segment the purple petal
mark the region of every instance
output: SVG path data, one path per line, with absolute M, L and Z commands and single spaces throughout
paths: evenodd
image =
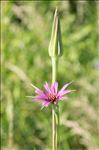
M 58 82 L 55 82 L 54 86 L 55 84 L 54 88 L 55 86 L 55 93 L 57 93 L 58 87 Z
M 55 82 L 51 85 L 51 89 L 52 93 L 57 93 L 58 85 L 58 84 L 59 83 Z
M 40 94 L 39 95 L 43 93 L 43 91 L 39 89 L 36 89 L 35 92 L 36 94 Z
M 49 87 L 47 81 L 44 85 L 45 90 L 49 93 L 51 93 L 51 91 Z
M 31 99 L 33 100 L 40 101 L 38 100 L 43 101 L 47 101 L 46 98 L 45 98 L 41 96 L 36 96 L 33 98 Z
M 59 91 L 58 96 L 60 97 L 66 94 L 71 92 L 73 90 L 65 90 L 63 91 Z
M 47 99 L 47 95 L 41 90 L 38 89 L 34 92 L 41 96 Z
M 42 106 L 48 107 L 49 103 L 50 104 L 49 100 L 48 102 L 44 102 L 43 101 Z
M 60 90 L 58 93 L 59 94 L 61 94 L 72 82 L 65 84 Z
M 35 93 L 39 95 L 45 95 L 42 90 L 41 90 L 32 84 L 30 85 L 35 89 Z
M 39 95 L 44 92 L 32 84 L 30 85 L 35 89 L 35 93 L 39 94 Z
M 59 97 L 58 101 L 65 100 L 69 97 L 62 96 L 64 97 Z

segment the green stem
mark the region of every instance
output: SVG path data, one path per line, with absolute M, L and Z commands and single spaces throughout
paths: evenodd
M 54 57 L 52 57 L 52 83 L 54 83 L 55 82 L 57 77 L 56 78 L 57 72 L 57 59 Z
M 56 118 L 57 130 L 56 135 L 57 133 L 57 150 L 59 149 L 60 143 L 59 144 L 60 140 L 59 128 L 60 126 L 60 120 L 59 109 L 59 105 L 57 105 L 56 108 Z
M 59 142 L 59 106 L 57 105 L 52 105 L 52 150 L 58 150 Z M 57 72 L 57 59 L 54 57 L 52 57 L 52 83 L 54 83 L 55 82 L 57 77 L 56 78 Z
M 57 150 L 56 139 L 56 122 L 55 113 L 55 109 L 53 105 L 52 107 L 52 150 Z

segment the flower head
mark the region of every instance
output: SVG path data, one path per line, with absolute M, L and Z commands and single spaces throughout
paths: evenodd
M 31 86 L 35 89 L 35 93 L 38 94 L 34 97 L 32 99 L 36 101 L 41 101 L 42 102 L 42 106 L 45 106 L 46 107 L 50 104 L 57 104 L 58 102 L 58 101 L 67 99 L 66 94 L 70 93 L 72 90 L 68 90 L 66 89 L 71 83 L 72 82 L 65 84 L 58 92 L 58 82 L 55 82 L 52 84 L 51 85 L 49 88 L 47 81 L 44 85 L 44 90 L 41 90 L 33 85 Z

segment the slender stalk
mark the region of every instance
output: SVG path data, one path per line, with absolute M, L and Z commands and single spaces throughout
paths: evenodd
M 51 57 L 52 61 L 52 83 L 54 83 L 56 81 L 57 77 L 57 61 L 60 55 L 61 57 L 62 53 L 62 44 L 61 33 L 60 22 L 59 15 L 57 9 L 58 8 L 56 8 L 54 16 L 53 26 L 52 27 L 52 31 L 51 38 L 49 46 L 49 56 Z M 59 146 L 59 108 L 58 104 L 56 104 L 54 105 L 53 103 L 52 108 L 52 150 L 58 150 Z
M 60 132 L 59 134 L 60 121 L 59 109 L 59 105 L 57 105 L 56 110 L 56 118 L 57 130 L 56 135 L 57 133 L 57 150 L 59 149 L 60 150 Z
M 52 105 L 52 150 L 57 150 L 56 147 L 56 124 L 55 111 L 55 107 L 56 106 Z M 53 84 L 56 80 L 56 76 L 57 72 L 56 74 L 57 66 L 56 62 L 57 64 L 56 59 L 55 57 L 52 57 L 52 82 Z
M 52 58 L 52 82 L 53 84 L 56 80 L 57 76 L 56 77 L 57 73 L 57 58 L 53 57 Z
M 57 148 L 56 141 L 56 124 L 55 113 L 54 106 L 52 106 L 52 150 L 57 150 L 57 149 L 56 146 Z
M 59 140 L 59 106 L 57 105 L 52 105 L 52 150 L 58 150 Z M 52 82 L 53 84 L 56 80 L 57 76 L 57 59 L 54 57 L 52 57 Z

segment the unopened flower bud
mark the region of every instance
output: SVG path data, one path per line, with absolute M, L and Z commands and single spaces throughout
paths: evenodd
M 62 55 L 62 44 L 61 35 L 60 22 L 57 10 L 56 8 L 55 12 L 53 24 L 51 38 L 49 46 L 49 56 L 53 57 L 57 57 Z

